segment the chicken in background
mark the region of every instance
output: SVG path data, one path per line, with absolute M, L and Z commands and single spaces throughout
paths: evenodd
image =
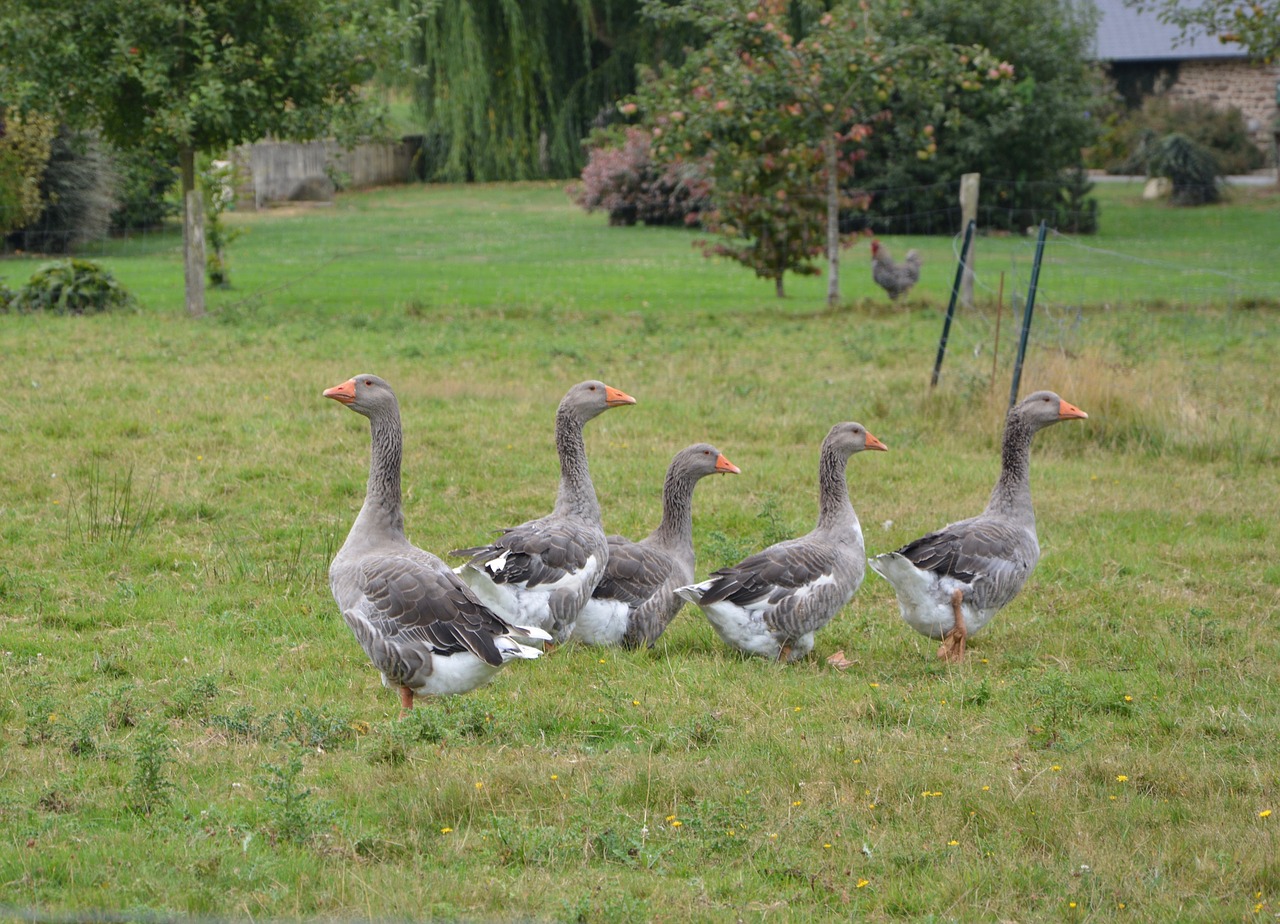
M 877 239 L 871 242 L 872 270 L 873 280 L 886 291 L 893 301 L 907 292 L 915 285 L 919 278 L 921 264 L 920 255 L 916 249 L 909 250 L 901 264 L 895 263 L 888 251 Z

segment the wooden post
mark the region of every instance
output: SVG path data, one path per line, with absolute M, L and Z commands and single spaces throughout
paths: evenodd
M 179 152 L 179 159 L 184 205 L 184 247 L 185 299 L 187 314 L 192 317 L 205 316 L 205 290 L 204 283 L 205 261 L 205 247 L 202 199 L 195 182 L 195 151 L 189 147 L 182 147 Z
M 976 226 L 980 181 L 980 173 L 968 173 L 961 176 L 960 198 L 962 225 L 967 228 L 972 221 Z M 961 285 L 961 302 L 967 308 L 972 308 L 974 303 L 973 289 L 974 285 L 973 264 L 975 247 L 971 245 Z
M 828 307 L 838 306 L 840 296 L 839 277 L 839 252 L 840 248 L 839 229 L 839 202 L 837 168 L 837 152 L 835 136 L 830 134 L 824 144 L 824 153 L 827 175 L 826 193 L 827 205 L 827 233 L 828 279 L 827 302 Z

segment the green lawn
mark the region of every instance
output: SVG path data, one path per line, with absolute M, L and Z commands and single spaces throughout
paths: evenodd
M 1031 468 L 1043 557 L 1025 592 L 973 643 L 967 663 L 948 667 L 900 620 L 890 587 L 872 573 L 805 662 L 785 667 L 737 657 L 688 606 L 653 651 L 629 653 L 566 646 L 466 697 L 420 706 L 404 722 L 331 602 L 325 572 L 364 496 L 368 424 L 319 394 L 357 372 L 376 372 L 396 386 L 405 416 L 405 521 L 412 540 L 439 554 L 551 509 L 556 482 L 551 415 L 569 384 L 596 376 L 639 399 L 589 424 L 587 447 L 607 529 L 638 537 L 656 524 L 664 466 L 679 447 L 707 439 L 743 469 L 740 476 L 705 480 L 694 501 L 700 575 L 813 523 L 818 443 L 835 421 L 859 419 L 891 448 L 850 461 L 851 492 L 873 554 L 981 509 L 994 477 L 1014 330 L 1007 302 L 1030 266 L 1028 238 L 981 238 L 978 308 L 961 315 L 939 389 L 926 387 L 954 268 L 950 239 L 892 238 L 894 254 L 921 248 L 925 275 L 905 303 L 894 306 L 870 283 L 865 243 L 845 252 L 845 305 L 827 311 L 822 278 L 788 280 L 788 299 L 737 267 L 703 260 L 684 230 L 611 227 L 574 209 L 557 185 L 397 188 L 342 196 L 333 207 L 234 216 L 233 290 L 211 293 L 209 319 L 182 316 L 180 241 L 170 232 L 92 249 L 141 302 L 136 314 L 71 318 L 0 315 L 5 381 L 0 446 L 0 919 L 91 912 L 261 918 L 652 920 L 1260 920 L 1280 914 L 1280 623 L 1280 384 L 1275 192 L 1244 189 L 1228 206 L 1184 211 L 1140 201 L 1136 186 L 1101 186 L 1103 233 L 1050 243 L 1022 392 L 1050 386 L 1091 415 L 1037 436 Z M 989 381 L 998 274 L 1007 275 L 997 377 Z M 40 260 L 0 260 L 0 276 L 16 288 Z M 841 672 L 825 660 L 840 649 L 853 664 Z

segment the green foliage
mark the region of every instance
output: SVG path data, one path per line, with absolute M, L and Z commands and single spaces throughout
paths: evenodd
M 301 844 L 309 843 L 320 833 L 320 829 L 332 822 L 332 811 L 321 801 L 315 799 L 313 791 L 300 783 L 303 766 L 301 758 L 294 756 L 282 764 L 264 764 L 258 781 L 264 792 L 263 800 L 267 808 L 267 833 L 275 838 Z
M 168 804 L 175 786 L 167 775 L 169 766 L 174 762 L 174 745 L 168 736 L 166 725 L 157 721 L 150 721 L 139 727 L 136 734 L 133 752 L 134 772 L 126 787 L 128 806 L 132 812 L 142 815 L 149 815 L 156 809 Z
M 576 176 L 583 166 L 582 138 L 612 109 L 613 102 L 634 89 L 636 64 L 655 61 L 665 53 L 679 53 L 683 32 L 656 30 L 640 16 L 638 0 L 538 0 L 521 3 L 488 3 L 475 0 L 398 0 L 402 17 L 414 24 L 415 34 L 406 44 L 413 93 L 427 123 L 429 140 L 445 149 L 428 163 L 428 180 L 489 180 Z
M 234 163 L 226 161 L 209 161 L 200 172 L 199 185 L 203 199 L 206 240 L 206 271 L 210 284 L 218 288 L 230 288 L 229 264 L 226 252 L 228 246 L 241 235 L 242 230 L 229 228 L 222 219 L 223 213 L 233 205 L 236 176 Z
M 89 134 L 72 131 L 63 125 L 51 140 L 49 156 L 40 179 L 41 210 L 38 217 L 15 230 L 9 236 L 9 241 L 27 252 L 68 253 L 78 244 L 102 238 L 108 233 L 112 213 L 116 206 L 117 177 L 111 156 L 101 143 Z
M 913 159 L 928 160 L 936 154 L 938 129 L 958 124 L 972 97 L 994 112 L 1006 109 L 1010 69 L 981 48 L 950 45 L 922 31 L 903 34 L 897 25 L 911 12 L 890 3 L 861 9 L 846 5 L 809 20 L 800 16 L 802 31 L 793 35 L 801 9 L 777 0 L 714 0 L 680 8 L 651 3 L 647 10 L 657 21 L 686 23 L 709 35 L 679 68 L 668 68 L 646 83 L 623 112 L 639 107 L 654 139 L 654 153 L 660 161 L 706 160 L 713 180 L 713 209 L 703 224 L 720 238 L 704 247 L 707 254 L 727 256 L 773 282 L 781 297 L 785 273 L 815 274 L 814 259 L 838 245 L 830 236 L 835 211 L 865 204 L 865 196 L 849 193 L 854 173 L 868 157 L 867 140 L 889 130 L 914 141 Z
M 42 312 L 76 315 L 134 308 L 135 300 L 115 279 L 111 273 L 94 262 L 73 258 L 54 262 L 37 271 L 10 301 L 10 307 L 19 313 Z
M 1262 166 L 1266 158 L 1248 134 L 1243 113 L 1235 107 L 1222 110 L 1202 101 L 1194 100 L 1178 101 L 1165 96 L 1154 96 L 1146 99 L 1141 107 L 1121 116 L 1103 139 L 1102 150 L 1112 152 L 1101 166 L 1113 173 L 1136 173 L 1144 171 L 1144 147 L 1152 135 L 1163 136 L 1177 132 L 1212 153 L 1222 174 L 1246 174 Z
M 158 228 L 169 218 L 180 212 L 175 193 L 179 178 L 175 159 L 144 148 L 113 151 L 113 157 L 120 180 L 117 195 L 119 204 L 111 216 L 112 231 L 131 232 Z
M 0 55 L 9 65 L 3 90 L 10 100 L 39 100 L 73 124 L 98 128 L 111 143 L 125 149 L 162 142 L 169 149 L 219 150 L 268 135 L 306 139 L 325 133 L 341 120 L 367 112 L 360 90 L 372 75 L 382 47 L 384 16 L 377 4 L 355 0 L 215 0 L 195 5 L 174 0 L 9 0 L 0 23 Z
M 979 46 L 1013 68 L 1006 92 L 996 95 L 951 88 L 945 103 L 955 115 L 940 121 L 932 107 L 899 91 L 894 100 L 892 123 L 880 127 L 867 141 L 867 157 L 858 170 L 861 186 L 872 193 L 867 224 L 878 233 L 955 233 L 960 230 L 953 184 L 963 173 L 981 173 L 984 200 L 997 183 L 1000 209 L 983 215 L 983 228 L 1020 231 L 1045 219 L 1055 224 L 1060 203 L 1071 183 L 1070 171 L 1080 164 L 1080 149 L 1089 143 L 1096 129 L 1088 114 L 1098 95 L 1097 81 L 1090 64 L 1096 17 L 1092 6 L 1063 0 L 999 0 L 978 5 L 961 0 L 925 0 L 913 6 L 912 15 L 886 24 L 886 29 L 896 42 L 907 43 L 928 35 L 961 46 Z M 916 156 L 919 134 L 924 124 L 935 125 L 936 153 L 926 160 Z
M 13 110 L 5 111 L 0 108 L 0 237 L 37 219 L 43 207 L 40 192 L 40 180 L 44 173 L 56 127 L 52 119 L 37 113 L 23 114 Z
M 1218 202 L 1222 197 L 1220 168 L 1212 152 L 1177 131 L 1160 137 L 1149 131 L 1137 141 L 1131 163 L 1151 176 L 1168 178 L 1172 185 L 1170 200 L 1175 205 L 1203 205 Z

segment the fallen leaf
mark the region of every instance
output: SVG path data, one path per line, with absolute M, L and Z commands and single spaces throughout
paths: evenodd
M 827 663 L 839 670 L 844 670 L 853 665 L 853 662 L 846 658 L 843 650 L 840 650 L 827 658 Z

